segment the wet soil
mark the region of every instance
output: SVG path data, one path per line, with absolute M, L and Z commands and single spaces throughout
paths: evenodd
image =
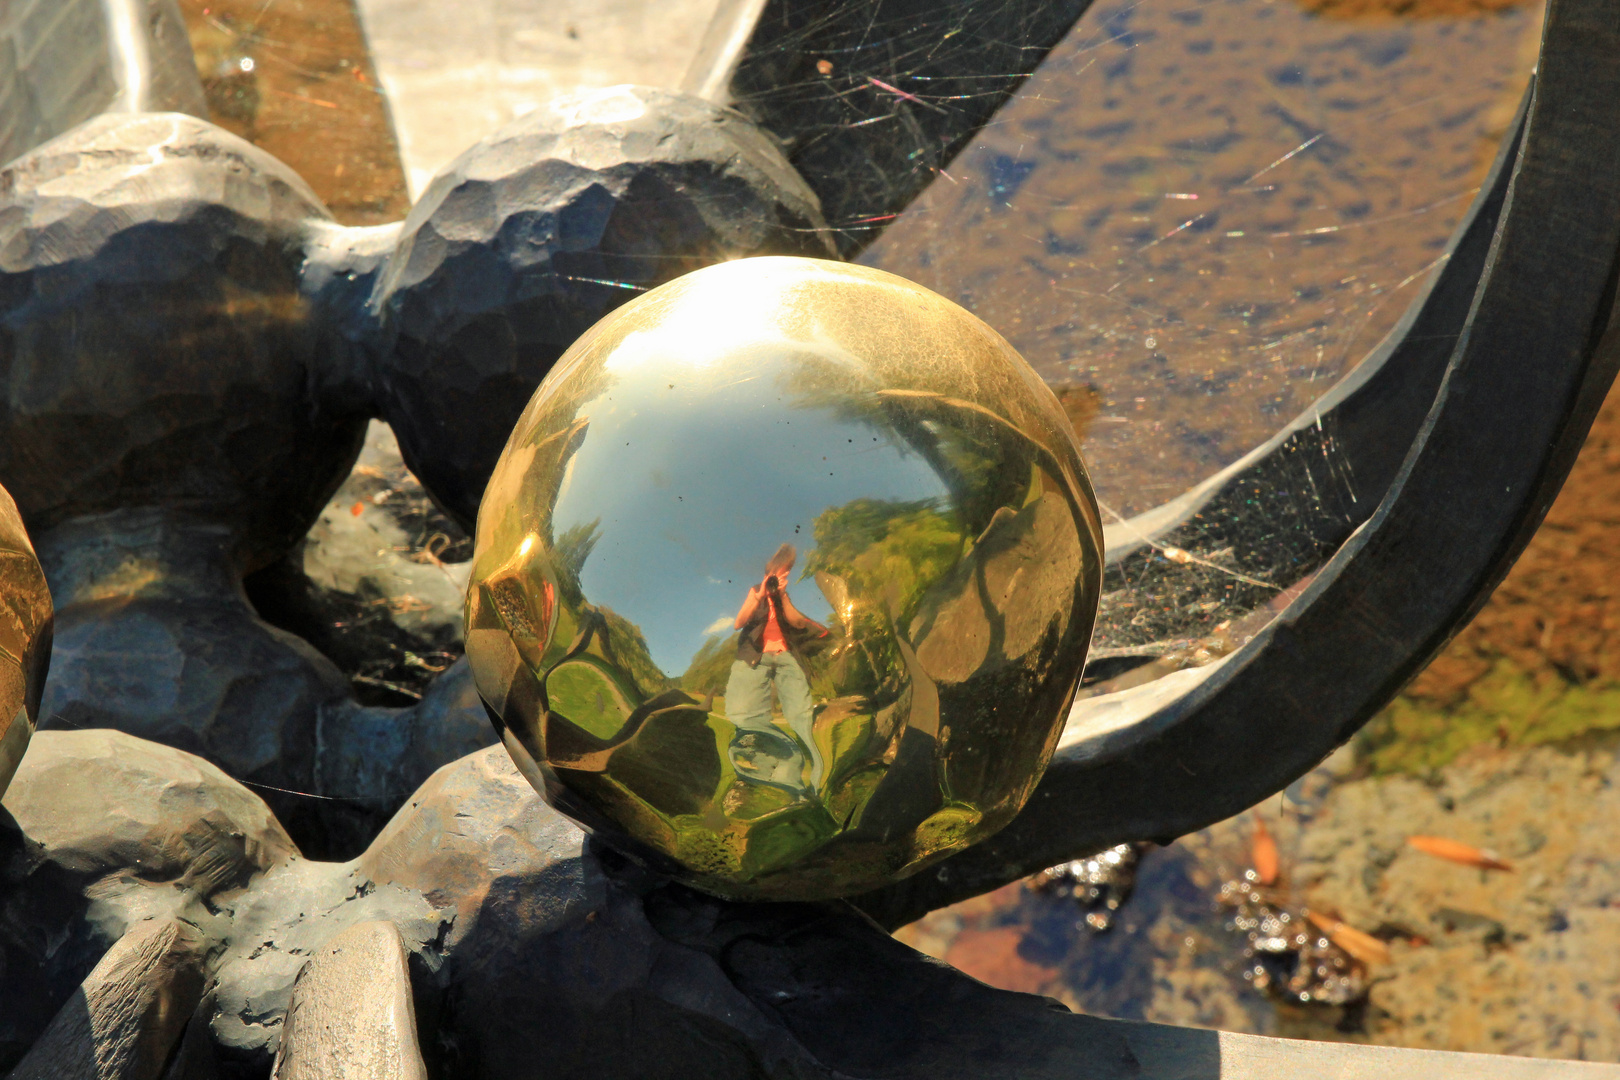
M 1616 859 L 1611 825 L 1620 806 L 1620 765 L 1612 745 L 1477 751 L 1450 763 L 1426 781 L 1406 776 L 1358 776 L 1348 754 L 1259 808 L 1143 857 L 1134 894 L 1105 934 L 1090 930 L 1077 906 L 1020 883 L 932 915 L 898 933 L 902 939 L 993 985 L 1057 997 L 1077 1011 L 1274 1035 L 1587 1060 L 1620 1060 L 1620 859 Z M 1363 994 L 1346 1003 L 1309 1001 L 1257 988 L 1254 940 L 1219 901 L 1221 886 L 1251 871 L 1255 817 L 1263 818 L 1280 846 L 1282 875 L 1269 895 L 1329 954 L 1335 950 L 1317 925 L 1350 926 L 1372 941 L 1380 960 L 1348 965 Z M 1411 836 L 1437 835 L 1488 851 L 1512 869 L 1491 871 L 1434 857 L 1407 843 Z
M 386 105 L 370 59 L 358 14 L 348 0 L 178 0 L 188 28 L 212 121 L 275 155 L 306 180 L 341 224 L 372 225 L 401 219 L 409 209 L 405 180 Z

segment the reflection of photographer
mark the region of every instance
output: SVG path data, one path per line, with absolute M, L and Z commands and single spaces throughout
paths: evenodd
M 796 656 L 804 642 L 826 636 L 827 630 L 795 609 L 786 587 L 797 556 L 793 544 L 783 544 L 767 563 L 761 585 L 749 589 L 733 624 L 741 632 L 726 691 L 727 719 L 741 731 L 775 731 L 770 718 L 772 688 L 790 726 L 811 759 L 810 788 L 819 787 L 825 763 L 813 736 L 813 707 L 806 672 Z
M 786 585 L 785 576 L 793 567 L 790 561 L 785 568 L 767 572 L 759 586 L 751 587 L 743 608 L 739 613 L 738 629 L 753 615 L 756 609 L 769 598 L 784 608 L 787 620 L 796 627 L 802 627 L 810 621 L 793 607 L 785 589 Z M 785 637 L 780 631 L 776 613 L 772 612 L 766 616 L 766 645 L 778 644 L 785 648 Z M 783 651 L 779 648 L 772 651 Z

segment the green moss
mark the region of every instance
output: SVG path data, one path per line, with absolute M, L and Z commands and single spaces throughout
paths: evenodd
M 1538 677 L 1503 658 L 1471 686 L 1463 701 L 1445 706 L 1403 694 L 1375 718 L 1357 736 L 1358 757 L 1375 774 L 1429 775 L 1476 745 L 1529 746 L 1570 742 L 1593 733 L 1620 730 L 1620 683 L 1572 682 L 1554 677 Z

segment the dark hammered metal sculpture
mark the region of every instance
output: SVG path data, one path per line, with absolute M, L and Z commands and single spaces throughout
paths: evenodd
M 0 489 L 0 796 L 4 794 L 28 744 L 37 721 L 39 704 L 50 656 L 53 606 L 46 582 L 15 505 L 4 489 Z
M 9 0 L 0 7 L 0 101 L 0 162 L 10 161 L 27 150 L 103 112 L 177 111 L 206 117 L 207 107 L 192 57 L 184 21 L 172 0 Z
M 1341 473 L 1388 486 L 1360 496 L 1376 503 L 1280 616 L 1225 660 L 1157 685 L 1079 703 L 1042 786 L 1014 827 L 926 875 L 859 901 L 868 912 L 893 926 L 1080 853 L 1143 837 L 1170 840 L 1250 807 L 1306 773 L 1386 705 L 1479 609 L 1529 541 L 1558 492 L 1620 367 L 1620 325 L 1614 283 L 1620 275 L 1620 5 L 1613 0 L 1551 0 L 1535 81 L 1489 183 L 1458 230 L 1452 251 L 1460 279 L 1443 273 L 1383 346 L 1280 438 L 1203 489 L 1137 521 L 1152 540 L 1180 544 L 1182 529 L 1219 525 L 1223 510 L 1279 481 L 1307 423 L 1345 427 Z
M 1071 429 L 1056 399 L 1000 335 L 952 302 L 885 272 L 823 261 L 773 258 L 731 262 L 687 275 L 619 309 L 567 352 L 520 419 L 483 500 L 467 614 L 468 649 L 477 684 L 523 773 L 562 810 L 679 877 L 731 898 L 807 899 L 851 894 L 901 877 L 999 830 L 1022 808 L 1050 757 L 1083 665 L 1098 598 L 1101 546 L 1098 514 Z
M 292 170 L 259 149 L 201 119 L 169 113 L 101 116 L 11 162 L 5 169 L 6 217 L 0 225 L 0 269 L 6 279 L 6 324 L 0 331 L 6 425 L 0 468 L 36 538 L 84 516 L 162 513 L 214 534 L 230 561 L 246 570 L 262 566 L 298 541 L 344 476 L 357 452 L 366 417 L 354 401 L 333 401 L 318 370 L 323 332 L 309 320 L 300 290 L 303 239 L 310 226 L 330 219 L 316 196 Z
M 241 595 L 241 574 L 276 559 L 298 542 L 351 465 L 365 427 L 364 413 L 326 390 L 315 368 L 324 348 L 299 290 L 303 236 L 326 212 L 295 172 L 244 141 L 188 114 L 105 114 L 27 153 L 5 168 L 6 214 L 0 226 L 0 277 L 7 293 L 0 335 L 0 471 L 31 533 L 57 602 L 55 664 L 43 699 L 45 726 L 115 727 L 207 756 L 235 774 L 273 787 L 314 791 L 320 713 L 340 702 L 345 684 L 309 647 L 262 624 Z M 298 805 L 270 789 L 278 810 L 296 819 Z
M 831 253 L 811 194 L 765 136 L 737 114 L 675 93 L 627 87 L 542 109 L 451 163 L 407 223 L 373 228 L 339 227 L 296 173 L 267 153 L 203 120 L 177 113 L 103 114 L 6 164 L 0 239 L 0 475 L 15 494 L 58 599 L 57 667 L 44 701 L 47 726 L 117 728 L 192 751 L 257 784 L 310 855 L 355 854 L 431 770 L 490 739 L 466 666 L 457 665 L 412 709 L 365 708 L 352 700 L 340 672 L 303 640 L 266 625 L 242 596 L 241 577 L 293 551 L 354 462 L 369 414 L 387 416 L 438 502 L 469 522 L 508 429 L 540 378 L 570 341 L 625 297 L 709 261 L 771 251 Z

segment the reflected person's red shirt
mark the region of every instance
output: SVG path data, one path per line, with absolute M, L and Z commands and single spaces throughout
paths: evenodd
M 776 611 L 776 605 L 772 603 L 768 592 L 763 599 L 767 610 L 767 614 L 763 634 L 762 652 L 767 653 L 783 652 L 787 651 L 786 641 L 778 622 Z

